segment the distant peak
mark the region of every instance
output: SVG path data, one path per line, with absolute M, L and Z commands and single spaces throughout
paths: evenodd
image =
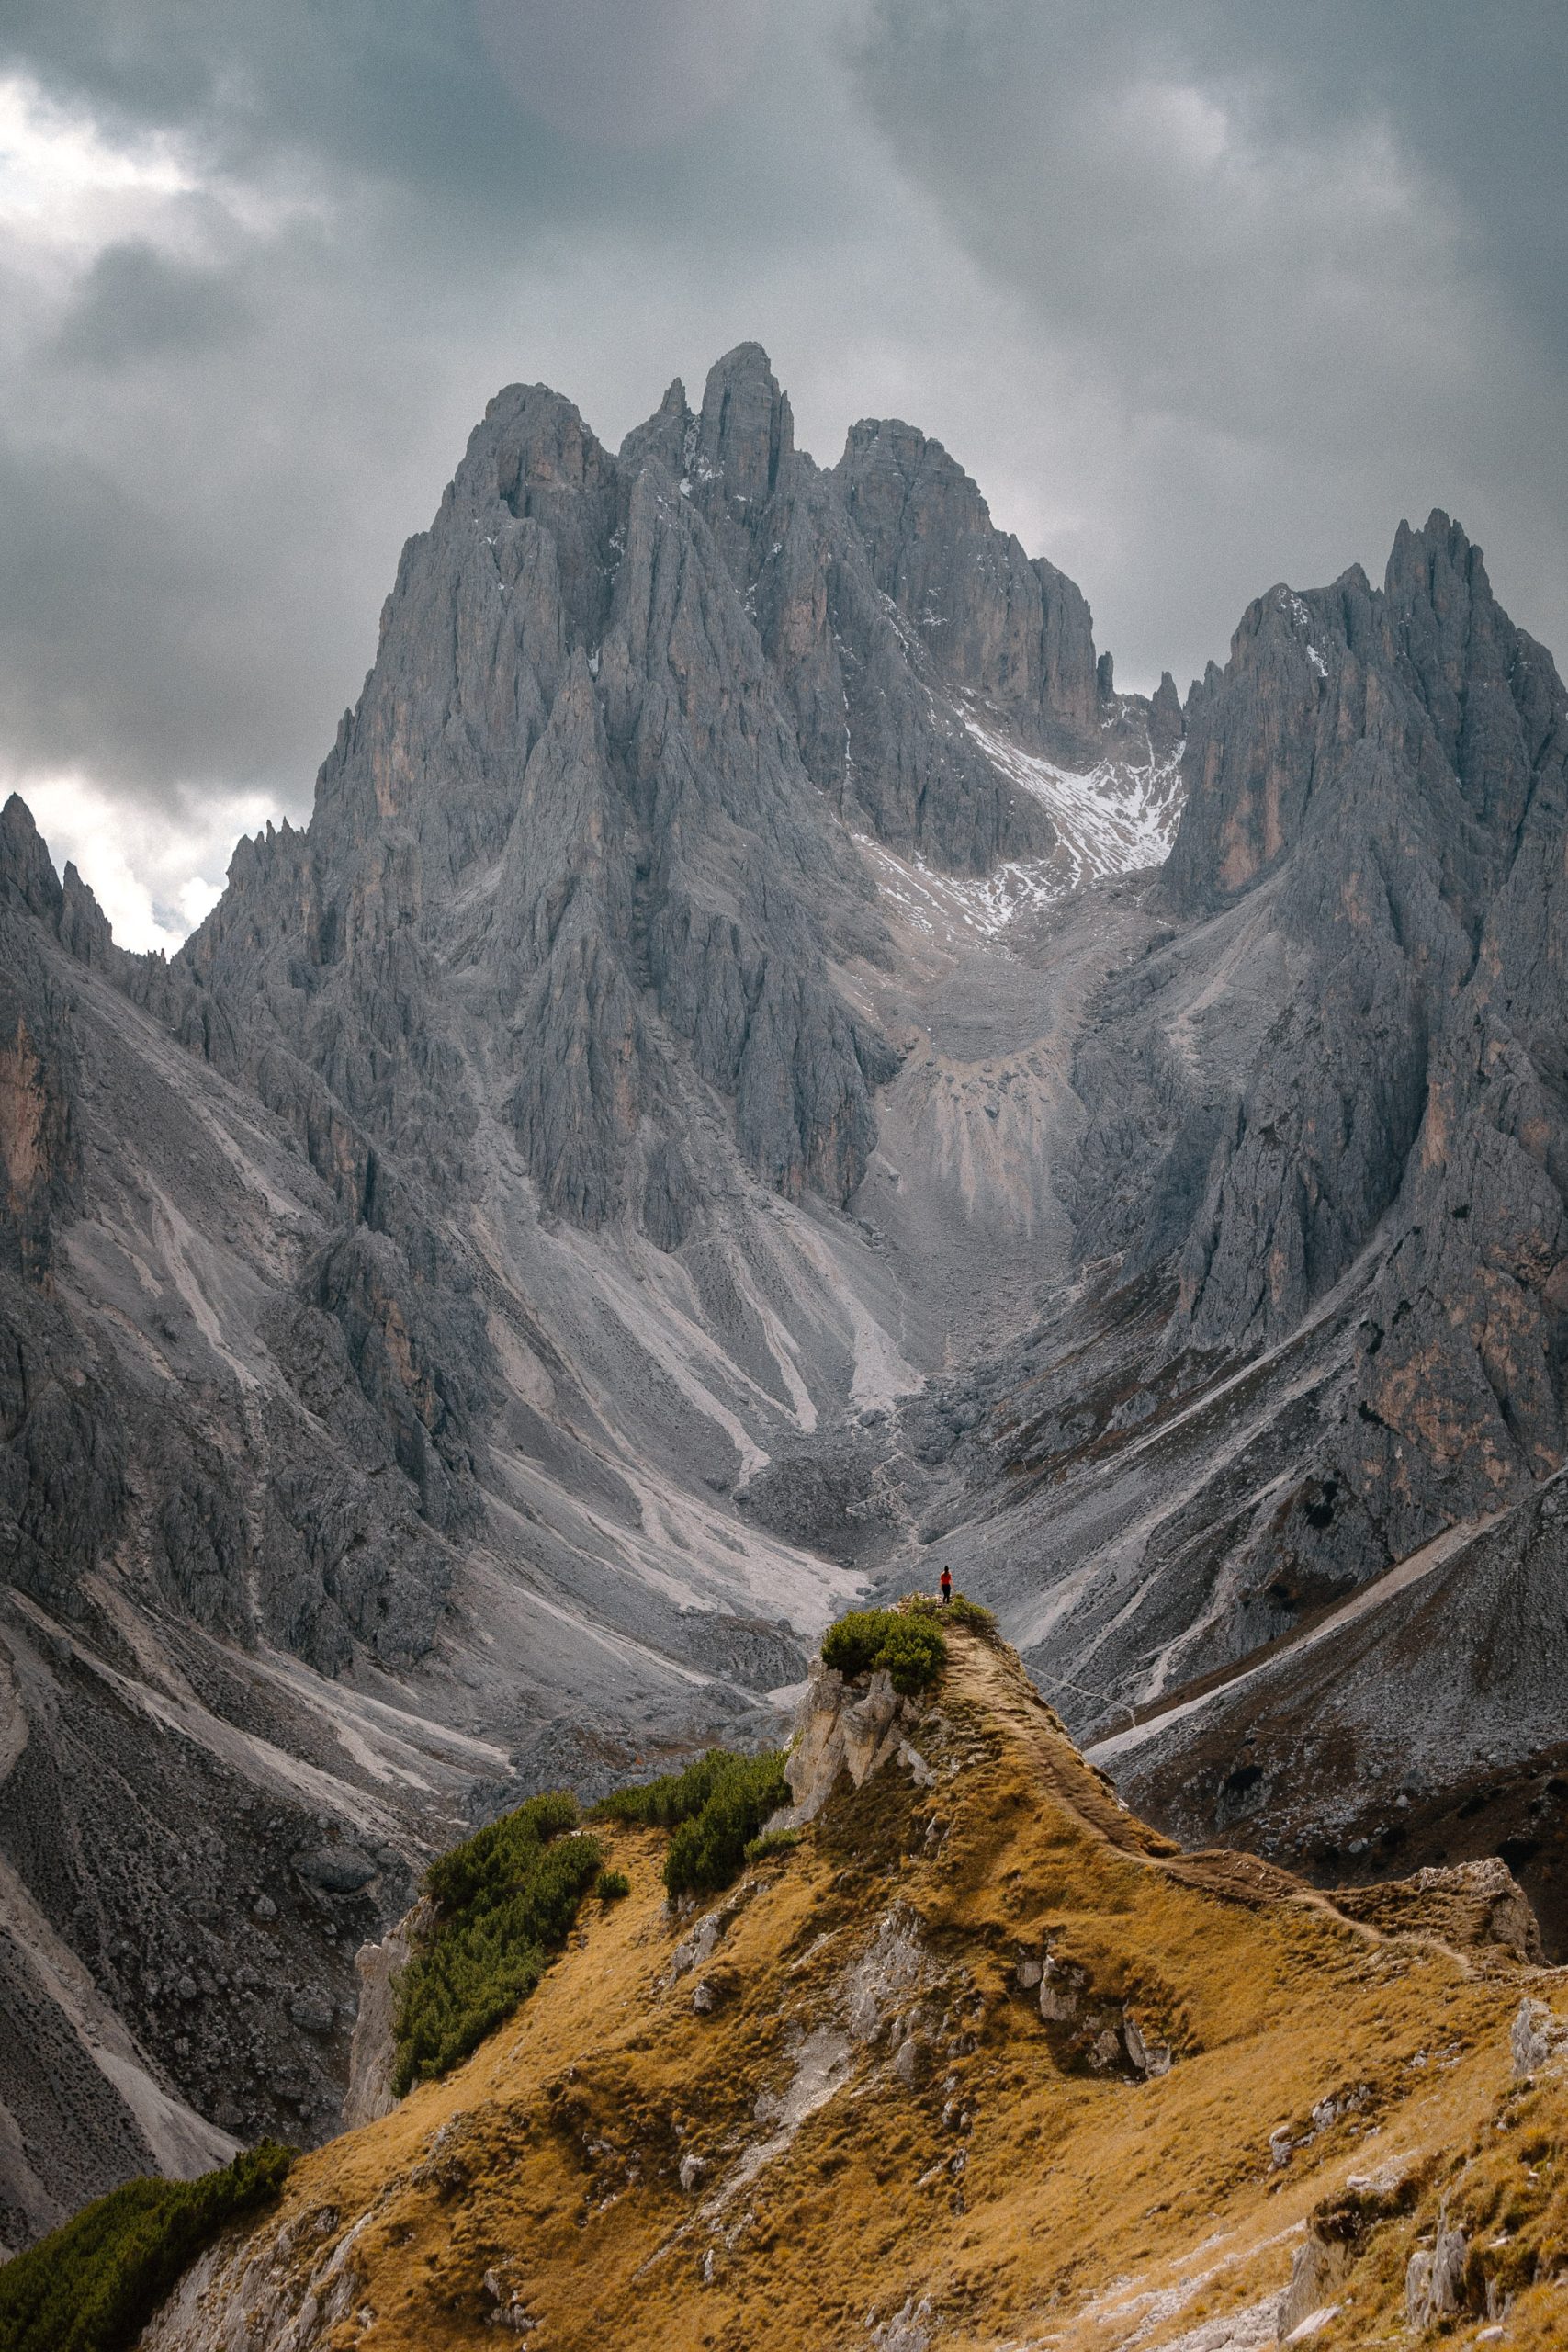
M 619 453 L 624 463 L 640 465 L 655 458 L 675 474 L 681 470 L 685 436 L 693 420 L 683 380 L 677 376 L 667 389 L 656 411 L 645 422 L 632 428 L 625 436 Z
M 0 890 L 14 892 L 32 913 L 49 922 L 55 919 L 62 904 L 62 888 L 28 804 L 17 794 L 12 792 L 0 813 Z
M 890 524 L 902 530 L 901 518 L 912 500 L 929 514 L 931 527 L 942 537 L 989 532 L 993 528 L 988 504 L 976 481 L 941 442 L 899 419 L 863 418 L 850 428 L 842 456 L 833 471 L 856 522 L 874 537 Z
M 742 343 L 716 362 L 707 376 L 699 424 L 696 453 L 698 467 L 705 479 L 722 477 L 727 495 L 753 504 L 771 497 L 794 452 L 793 417 L 789 402 L 773 375 L 767 353 L 756 343 Z
M 1436 506 L 1419 530 L 1403 519 L 1397 531 L 1385 574 L 1385 593 L 1396 611 L 1434 602 L 1445 607 L 1461 582 L 1468 597 L 1485 604 L 1493 600 L 1482 549 L 1471 540 L 1460 523 Z
M 911 478 L 919 474 L 944 476 L 972 491 L 981 504 L 986 504 L 976 484 L 942 442 L 899 418 L 865 418 L 857 421 L 849 430 L 837 472 L 848 476 L 868 468 L 889 463 Z
M 707 385 L 710 389 L 716 380 L 732 382 L 750 376 L 764 378 L 778 390 L 769 355 L 761 345 L 754 341 L 743 341 L 716 361 L 709 372 Z

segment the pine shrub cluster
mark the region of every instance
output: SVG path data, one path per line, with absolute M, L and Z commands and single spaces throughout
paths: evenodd
M 664 1870 L 665 1883 L 671 1894 L 713 1893 L 729 1884 L 744 1865 L 746 1849 L 770 1815 L 791 1801 L 782 1750 L 765 1750 L 751 1757 L 715 1748 L 697 1758 L 682 1771 L 613 1793 L 592 1809 L 598 1818 L 672 1830 Z
M 570 1795 L 559 1792 L 531 1799 L 438 1859 L 426 1873 L 425 1888 L 435 1907 L 434 1926 L 404 1971 L 399 1992 L 394 2089 L 400 2097 L 416 2081 L 438 2078 L 462 2061 L 528 1996 L 571 1928 L 583 1895 L 598 1878 L 604 1858 L 599 1841 L 579 1830 L 579 1808 Z
M 829 1628 L 823 1640 L 821 1653 L 824 1663 L 849 1679 L 877 1670 L 887 1670 L 896 1691 L 911 1696 L 934 1683 L 947 1662 L 946 1645 L 939 1626 L 921 1614 L 907 1613 L 895 1610 L 874 1610 L 851 1612 Z
M 7 2352 L 127 2352 L 160 2304 L 226 2224 L 276 2199 L 296 2151 L 267 2141 L 227 2165 L 191 2181 L 149 2178 L 132 2180 L 87 2206 L 54 2232 L 0 2267 L 0 2343 Z

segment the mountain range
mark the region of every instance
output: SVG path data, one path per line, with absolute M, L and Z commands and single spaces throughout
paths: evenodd
M 1550 657 L 1498 608 L 1480 553 L 1443 513 L 1399 533 L 1383 582 L 1268 590 L 1189 693 L 1122 694 L 1078 588 L 993 525 L 979 490 L 941 446 L 899 422 L 860 423 L 829 470 L 805 456 L 764 353 L 747 344 L 715 366 L 695 413 L 679 382 L 614 455 L 559 395 L 518 385 L 491 401 L 430 528 L 405 548 L 366 686 L 319 775 L 312 820 L 240 842 L 221 902 L 174 958 L 124 953 L 73 866 L 58 875 L 22 801 L 0 814 L 0 2238 L 14 2245 L 129 2172 L 192 2169 L 265 2131 L 318 2140 L 338 2117 L 356 1998 L 354 1951 L 401 1911 L 427 1855 L 525 1792 L 566 1782 L 589 1793 L 703 1743 L 773 1734 L 820 1625 L 856 1591 L 954 1575 L 995 1608 L 1042 1690 L 1145 1815 L 1184 1841 L 1249 1844 L 1329 1884 L 1502 1851 L 1563 1946 L 1563 1408 L 1568 1372 L 1568 703 Z

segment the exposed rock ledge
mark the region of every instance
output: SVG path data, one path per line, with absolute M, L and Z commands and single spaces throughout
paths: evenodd
M 389 2114 L 398 2102 L 392 2086 L 396 2056 L 394 2032 L 398 1981 L 430 1916 L 430 1903 L 423 1898 L 378 1941 L 362 1944 L 355 1956 L 359 1983 L 359 2000 L 351 2045 L 349 2082 L 344 2100 L 343 2123 L 345 2132 Z
M 857 1789 L 885 1764 L 895 1759 L 912 1774 L 918 1786 L 929 1786 L 936 1777 L 924 1758 L 909 1742 L 904 1727 L 919 1723 L 922 1710 L 915 1701 L 898 1696 L 886 1669 L 872 1673 L 866 1685 L 850 1681 L 818 1659 L 795 1715 L 793 1744 L 784 1768 L 795 1803 L 776 1813 L 766 1826 L 770 1831 L 803 1826 L 819 1813 L 844 1771 Z

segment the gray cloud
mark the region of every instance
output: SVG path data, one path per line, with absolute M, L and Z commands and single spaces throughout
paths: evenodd
M 59 360 L 100 368 L 116 368 L 154 354 L 186 354 L 232 342 L 243 329 L 247 315 L 245 304 L 223 270 L 171 260 L 147 241 L 134 240 L 105 247 L 88 269 L 68 308 L 54 347 Z
M 1555 4 L 1475 12 L 1442 0 L 1322 0 L 1310 11 L 1252 0 L 1100 8 L 1077 0 L 378 0 L 378 6 L 12 0 L 0 30 L 0 65 L 144 174 L 122 198 L 110 190 L 69 237 L 0 195 L 0 764 L 9 779 L 48 775 L 60 822 L 76 774 L 99 845 L 112 808 L 159 903 L 179 904 L 178 838 L 211 881 L 214 808 L 301 809 L 341 706 L 356 692 L 401 538 L 426 520 L 488 396 L 516 376 L 556 381 L 610 440 L 735 340 L 760 335 L 794 395 L 802 441 L 829 461 L 855 415 L 898 412 L 939 434 L 982 482 L 999 518 L 1080 579 L 1123 679 L 1190 674 L 1223 649 L 1245 601 L 1280 576 L 1311 585 L 1357 558 L 1379 569 L 1399 514 L 1445 503 L 1484 542 L 1500 592 L 1527 627 L 1568 648 L 1568 521 L 1559 454 L 1568 419 L 1568 205 L 1556 111 L 1568 63 L 1568 26 Z
M 854 55 L 861 87 L 903 171 L 926 187 L 978 266 L 1012 285 L 1054 354 L 1068 353 L 1110 426 L 1096 438 L 1104 472 L 1078 561 L 1090 570 L 1096 527 L 1137 547 L 1138 571 L 1111 580 L 1111 631 L 1145 672 L 1162 642 L 1191 667 L 1247 594 L 1283 572 L 1321 580 L 1358 555 L 1377 570 L 1398 514 L 1447 503 L 1493 546 L 1497 575 L 1529 626 L 1568 639 L 1568 500 L 1554 453 L 1568 424 L 1568 375 L 1562 365 L 1567 310 L 1568 165 L 1555 113 L 1568 77 L 1568 18 L 1550 4 L 1484 12 L 1453 6 L 1247 5 L 1102 8 L 1076 0 L 1043 10 L 1025 0 L 884 0 L 867 20 Z

